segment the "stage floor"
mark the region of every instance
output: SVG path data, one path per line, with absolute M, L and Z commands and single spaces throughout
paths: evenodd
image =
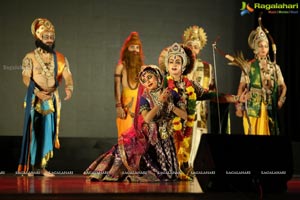
M 49 178 L 41 176 L 30 177 L 26 176 L 8 175 L 0 176 L 0 199 L 25 199 L 111 199 L 109 200 L 118 199 L 145 199 L 143 200 L 152 199 L 178 199 L 184 197 L 187 199 L 196 199 L 194 198 L 203 192 L 197 180 L 176 182 L 154 183 L 139 183 L 117 182 L 92 182 L 83 175 L 77 174 L 79 175 L 57 175 L 54 177 Z
M 294 178 L 288 182 L 288 189 L 287 193 L 281 194 L 268 194 L 263 196 L 256 194 L 246 194 L 241 192 L 229 193 L 204 193 L 196 177 L 193 181 L 170 182 L 160 183 L 137 183 L 115 182 L 91 182 L 84 176 L 79 174 L 75 175 L 56 175 L 55 177 L 49 178 L 41 176 L 30 177 L 11 174 L 12 175 L 7 174 L 5 175 L 0 175 L 0 199 L 15 200 L 19 199 L 42 200 L 46 199 L 65 200 L 76 200 L 80 199 L 91 200 L 97 199 L 116 200 L 125 200 L 123 199 L 134 200 L 139 199 L 148 200 L 152 199 L 159 200 L 167 200 L 172 199 L 176 200 L 203 199 L 300 199 L 300 178 Z

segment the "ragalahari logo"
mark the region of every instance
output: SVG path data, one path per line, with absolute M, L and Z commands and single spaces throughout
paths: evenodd
M 242 4 L 242 6 L 240 10 L 241 10 L 240 15 L 243 16 L 246 14 L 249 14 L 253 12 L 254 10 L 249 4 L 243 1 Z

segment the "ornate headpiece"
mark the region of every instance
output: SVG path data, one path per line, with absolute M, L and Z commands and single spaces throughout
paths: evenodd
M 148 72 L 153 74 L 157 77 L 158 85 L 159 89 L 162 85 L 163 80 L 163 76 L 159 67 L 155 65 L 144 65 L 146 66 L 142 66 L 142 69 L 140 73 L 139 74 L 139 79 L 141 83 L 141 78 L 144 73 Z
M 168 50 L 169 47 L 167 47 L 163 49 L 160 54 L 158 60 L 158 65 L 161 71 L 164 73 L 166 72 L 166 69 L 165 60 Z
M 181 47 L 184 51 L 186 55 L 185 57 L 183 53 L 183 61 L 186 60 L 186 64 L 184 68 L 183 66 L 183 73 L 181 73 L 185 75 L 188 74 L 192 71 L 194 67 L 195 57 L 193 54 L 192 50 L 188 47 L 185 46 Z M 169 52 L 172 46 L 171 46 L 164 48 L 161 52 L 158 59 L 159 66 L 160 70 L 164 73 L 167 72 L 167 68 L 169 55 Z M 175 43 L 175 44 L 179 45 L 176 43 Z
M 187 64 L 187 56 L 184 49 L 179 45 L 181 44 L 175 43 L 170 47 L 169 46 L 167 53 L 165 57 L 165 66 L 168 66 L 168 62 L 170 57 L 173 56 L 179 56 L 181 57 L 183 62 L 182 63 L 182 71 L 184 71 Z M 167 71 L 167 68 L 166 69 Z
M 190 42 L 197 43 L 198 43 L 200 50 L 203 49 L 207 42 L 207 38 L 206 33 L 205 33 L 203 28 L 195 25 L 186 29 L 183 34 L 182 38 L 185 45 Z
M 266 34 L 261 27 L 262 26 L 258 26 L 256 29 L 256 30 L 251 31 L 251 32 L 248 38 L 248 44 L 250 48 L 254 50 L 254 52 L 256 51 L 258 47 L 258 43 L 262 41 L 266 41 L 268 44 L 269 42 Z
M 51 32 L 55 33 L 55 29 L 53 25 L 48 19 L 44 18 L 38 18 L 34 20 L 31 26 L 31 30 L 32 34 L 35 38 L 36 39 L 42 40 L 42 33 L 45 31 Z

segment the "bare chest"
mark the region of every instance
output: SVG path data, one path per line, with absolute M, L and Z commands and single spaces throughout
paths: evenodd
M 53 88 L 55 84 L 54 71 L 54 60 L 52 55 L 48 55 L 38 54 L 36 51 L 33 60 L 33 78 L 36 83 L 41 87 L 46 90 Z

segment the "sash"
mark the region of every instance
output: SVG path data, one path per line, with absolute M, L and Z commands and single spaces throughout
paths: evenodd
M 30 165 L 30 160 L 29 162 L 30 154 L 30 147 L 31 137 L 30 139 L 31 133 L 31 113 L 30 113 L 33 105 L 32 104 L 32 96 L 34 93 L 34 88 L 39 86 L 31 79 L 28 87 L 25 102 L 25 114 L 23 128 L 23 134 L 21 150 L 20 158 L 19 159 L 18 172 L 28 172 Z M 54 52 L 54 74 L 56 78 L 55 83 L 56 88 L 57 88 L 62 78 L 62 74 L 65 64 L 65 60 L 64 56 L 60 53 L 58 52 Z M 40 107 L 46 110 L 52 109 L 57 108 L 57 102 L 55 100 L 52 102 L 53 108 L 50 108 L 51 106 L 48 101 L 46 101 L 47 103 L 41 105 Z M 60 115 L 57 112 L 61 112 L 57 109 L 56 110 L 58 111 L 54 112 L 55 126 L 56 127 L 57 127 Z M 58 128 L 56 128 L 55 133 L 56 137 L 55 146 L 59 148 L 58 133 Z
M 261 74 L 259 65 L 257 60 L 251 64 L 250 73 L 249 72 L 250 84 L 251 98 L 247 101 L 248 115 L 252 117 L 258 117 L 260 113 L 262 98 L 262 93 L 257 91 L 261 91 L 262 87 L 261 82 Z

